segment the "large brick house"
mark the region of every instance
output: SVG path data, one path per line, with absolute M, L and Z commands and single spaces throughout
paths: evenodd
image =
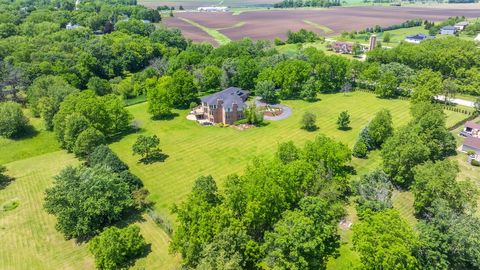
M 222 91 L 201 98 L 201 105 L 193 111 L 198 120 L 205 120 L 214 123 L 232 124 L 236 121 L 242 119 L 244 116 L 244 109 L 248 106 L 244 103 L 248 97 L 249 92 L 236 87 L 230 87 Z

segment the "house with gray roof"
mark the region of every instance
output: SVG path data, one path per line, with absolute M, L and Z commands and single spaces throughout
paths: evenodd
M 440 31 L 440 34 L 443 35 L 455 35 L 455 34 L 457 30 L 454 26 L 449 25 L 449 26 L 442 27 Z
M 457 23 L 453 26 L 455 27 L 457 31 L 464 31 L 465 29 L 469 24 L 469 22 L 467 21 L 462 21 Z
M 232 124 L 244 117 L 244 109 L 248 106 L 244 103 L 248 97 L 249 92 L 236 87 L 229 87 L 229 88 L 213 94 L 201 98 L 201 104 L 194 112 L 198 120 L 206 120 L 212 123 Z

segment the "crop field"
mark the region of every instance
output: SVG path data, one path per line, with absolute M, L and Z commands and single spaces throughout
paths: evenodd
M 276 0 L 216 0 L 169 0 L 165 1 L 159 0 L 138 0 L 139 4 L 149 7 L 154 8 L 165 5 L 172 6 L 177 8 L 181 5 L 186 9 L 195 9 L 201 6 L 227 6 L 236 8 L 241 7 L 255 7 L 270 6 L 280 1 Z
M 242 173 L 253 157 L 259 155 L 271 157 L 280 142 L 292 140 L 299 145 L 321 133 L 352 146 L 360 130 L 379 109 L 386 108 L 392 112 L 395 126 L 403 125 L 409 121 L 409 101 L 378 99 L 372 93 L 354 92 L 346 94 L 319 95 L 320 100 L 313 103 L 301 101 L 285 101 L 293 110 L 292 117 L 281 121 L 271 122 L 263 127 L 240 131 L 231 128 L 203 127 L 185 119 L 188 111 L 175 111 L 180 115 L 172 120 L 153 121 L 146 112 L 146 102 L 127 107 L 142 128 L 138 134 L 131 134 L 112 144 L 112 148 L 130 167 L 132 172 L 141 178 L 151 193 L 150 199 L 155 202 L 156 211 L 175 221 L 170 212 L 171 205 L 182 201 L 190 191 L 192 184 L 196 177 L 210 174 L 215 177 L 221 189 L 226 176 L 233 173 Z M 15 205 L 12 210 L 0 210 L 0 237 L 4 241 L 0 255 L 0 269 L 93 269 L 93 260 L 85 244 L 65 240 L 55 229 L 55 218 L 43 210 L 44 191 L 52 184 L 53 177 L 65 166 L 80 164 L 76 158 L 59 149 L 52 133 L 41 130 L 35 137 L 19 141 L 5 141 L 1 147 L 9 147 L 7 152 L 2 152 L 2 159 L 14 181 L 0 191 L 0 205 L 2 209 L 10 205 Z M 151 247 L 151 254 L 138 260 L 132 269 L 176 269 L 181 259 L 168 253 L 169 237 L 145 214 L 144 220 L 137 223 Z M 140 133 L 158 135 L 161 141 L 161 148 L 168 157 L 165 161 L 146 165 L 138 162 L 138 157 L 132 155 L 131 145 Z M 329 262 L 328 269 L 349 269 L 358 262 L 358 256 L 351 248 L 351 230 L 340 231 L 342 237 L 341 256 Z M 353 159 L 352 164 L 360 175 L 380 165 L 381 161 L 379 153 L 375 151 L 365 160 Z M 299 129 L 300 119 L 305 111 L 316 113 L 319 129 L 313 133 Z M 411 193 L 400 193 L 395 195 L 395 204 L 406 218 L 411 217 Z M 351 130 L 345 131 L 337 130 L 336 118 L 342 110 L 348 110 L 351 116 Z M 447 111 L 449 126 L 464 118 L 464 114 Z M 39 141 L 45 146 L 53 143 L 54 147 L 44 149 L 42 154 L 33 155 Z M 356 220 L 354 209 L 350 205 L 347 209 L 352 221 Z M 18 156 L 18 151 L 26 154 Z
M 310 30 L 325 36 L 332 36 L 347 31 L 358 30 L 377 25 L 386 26 L 401 23 L 407 20 L 419 18 L 432 21 L 443 20 L 451 16 L 480 17 L 480 8 L 467 8 L 462 9 L 409 7 L 390 7 L 384 6 L 368 7 L 344 7 L 324 9 L 306 9 L 268 10 L 246 11 L 239 13 L 178 12 L 172 17 L 165 17 L 164 22 L 167 26 L 181 29 L 185 36 L 195 41 L 205 41 L 210 42 L 213 37 L 205 29 L 216 30 L 230 39 L 235 40 L 249 37 L 255 40 L 264 39 L 285 38 L 288 30 L 296 31 L 302 28 Z M 189 26 L 185 19 L 196 23 L 194 27 Z M 239 24 L 241 27 L 231 27 Z

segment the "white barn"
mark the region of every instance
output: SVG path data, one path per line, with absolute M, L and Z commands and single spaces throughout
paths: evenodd
M 198 6 L 197 11 L 202 12 L 228 12 L 229 10 L 229 8 L 224 6 L 217 7 L 211 6 L 209 7 L 199 7 Z

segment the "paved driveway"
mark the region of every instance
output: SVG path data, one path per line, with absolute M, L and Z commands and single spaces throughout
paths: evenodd
M 475 106 L 475 102 L 467 100 L 454 98 L 448 98 L 449 102 L 456 104 L 474 108 Z M 439 95 L 434 98 L 441 101 L 445 101 L 445 96 Z
M 292 112 L 292 109 L 289 107 L 285 105 L 279 104 L 268 104 L 271 106 L 277 107 L 281 108 L 283 112 L 281 115 L 275 116 L 264 116 L 264 118 L 265 120 L 276 121 L 285 119 L 291 116 Z M 255 97 L 255 102 L 256 106 L 266 106 L 267 104 L 261 101 L 260 97 Z

